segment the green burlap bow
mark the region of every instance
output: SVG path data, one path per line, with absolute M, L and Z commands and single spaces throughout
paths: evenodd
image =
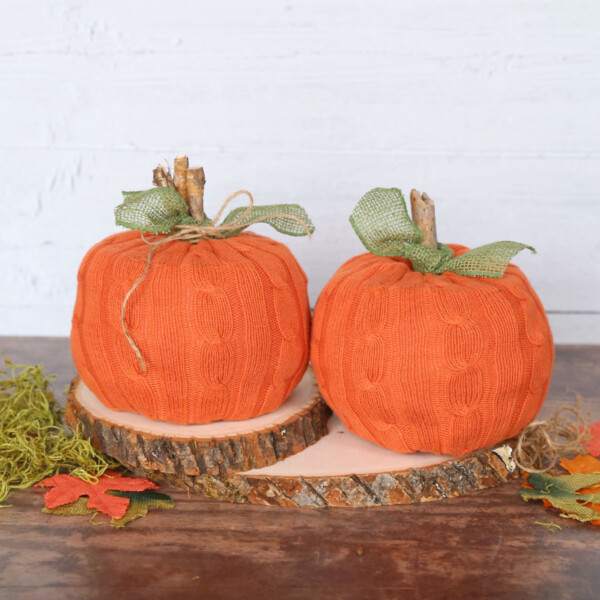
M 369 252 L 382 256 L 398 256 L 411 260 L 414 270 L 423 273 L 441 274 L 449 271 L 460 275 L 498 278 L 502 277 L 512 257 L 522 250 L 528 249 L 535 253 L 535 249 L 525 244 L 509 241 L 499 241 L 475 248 L 458 257 L 453 257 L 453 250 L 440 242 L 437 249 L 422 245 L 424 235 L 409 217 L 402 191 L 396 188 L 375 188 L 364 195 L 357 204 L 350 217 L 351 224 L 360 239 Z
M 184 198 L 174 189 L 167 187 L 155 187 L 145 191 L 123 192 L 124 202 L 115 208 L 115 223 L 130 229 L 156 234 L 173 233 L 172 239 L 189 240 L 207 238 L 220 239 L 235 236 L 247 227 L 256 223 L 267 223 L 279 232 L 293 236 L 311 235 L 314 231 L 314 226 L 304 209 L 296 204 L 285 204 L 262 206 L 254 206 L 251 194 L 244 190 L 235 193 L 224 202 L 215 219 L 205 218 L 202 222 L 188 215 L 188 207 Z M 246 194 L 250 200 L 248 206 L 234 209 L 218 224 L 220 218 L 228 203 L 240 194 Z

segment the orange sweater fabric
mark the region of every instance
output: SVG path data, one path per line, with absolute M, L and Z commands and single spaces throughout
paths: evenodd
M 311 358 L 321 391 L 326 400 L 350 431 L 385 447 L 401 452 L 427 451 L 441 454 L 460 455 L 514 436 L 536 416 L 548 389 L 554 358 L 552 335 L 542 304 L 521 270 L 511 263 L 502 278 L 467 277 L 449 273 L 438 275 L 414 272 L 409 260 L 366 253 L 351 259 L 341 266 L 323 290 L 315 307 L 311 345 Z M 468 248 L 452 245 L 455 255 L 463 254 Z
M 76 368 L 85 383 L 104 404 L 113 409 L 137 412 L 150 418 L 179 423 L 205 423 L 214 421 L 247 419 L 277 409 L 303 377 L 308 361 L 310 316 L 305 274 L 288 248 L 272 239 L 246 231 L 228 239 L 199 241 L 195 244 L 177 241 L 160 245 L 153 254 L 149 272 L 128 300 L 125 317 L 128 330 L 146 361 L 146 373 L 124 335 L 121 322 L 121 308 L 126 294 L 145 269 L 149 247 L 136 231 L 128 231 L 107 237 L 88 252 L 79 269 L 77 298 L 72 323 L 71 346 Z

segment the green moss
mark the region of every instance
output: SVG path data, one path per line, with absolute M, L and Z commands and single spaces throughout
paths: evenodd
M 63 409 L 55 400 L 50 386 L 55 376 L 45 376 L 42 366 L 15 365 L 5 358 L 5 368 L 0 370 L 0 503 L 5 499 L 13 489 L 27 488 L 47 477 L 63 471 L 87 481 L 94 481 L 109 468 L 117 468 L 119 464 L 106 457 L 92 447 L 91 443 L 82 437 L 80 430 L 72 431 L 63 425 Z

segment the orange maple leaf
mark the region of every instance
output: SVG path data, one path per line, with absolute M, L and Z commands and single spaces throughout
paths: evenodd
M 44 497 L 46 507 L 51 509 L 74 502 L 82 496 L 89 496 L 87 506 L 107 514 L 116 519 L 124 517 L 130 502 L 129 498 L 106 494 L 107 490 L 126 491 L 142 491 L 159 487 L 154 483 L 142 478 L 110 477 L 105 475 L 100 476 L 97 483 L 90 483 L 70 475 L 59 474 L 42 480 L 36 486 L 46 488 L 51 488 Z
M 563 458 L 560 461 L 560 465 L 571 474 L 580 473 L 587 473 L 600 472 L 600 461 L 589 454 L 584 455 L 578 455 L 571 459 Z

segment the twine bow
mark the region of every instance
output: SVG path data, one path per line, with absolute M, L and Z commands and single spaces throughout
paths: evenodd
M 438 244 L 437 249 L 422 245 L 424 235 L 409 217 L 402 191 L 396 188 L 375 188 L 363 196 L 350 216 L 352 226 L 363 244 L 371 253 L 382 256 L 398 256 L 411 260 L 414 270 L 423 273 L 441 274 L 449 271 L 460 275 L 498 278 L 502 277 L 512 257 L 522 250 L 528 249 L 535 253 L 535 249 L 525 244 L 509 241 L 499 241 L 475 248 L 458 257 L 454 257 L 452 249 L 443 244 Z
M 287 204 L 260 206 L 255 206 L 251 193 L 245 190 L 239 190 L 225 200 L 214 219 L 197 220 L 189 215 L 186 201 L 176 190 L 169 187 L 156 187 L 145 191 L 131 192 L 123 192 L 124 202 L 115 208 L 116 224 L 131 229 L 140 231 L 142 240 L 150 246 L 144 271 L 125 296 L 121 312 L 121 321 L 124 334 L 140 363 L 142 371 L 146 373 L 146 365 L 141 353 L 127 329 L 125 318 L 125 313 L 128 300 L 147 275 L 150 268 L 152 255 L 158 247 L 168 242 L 181 241 L 195 243 L 203 239 L 225 239 L 236 235 L 251 225 L 265 222 L 281 233 L 293 236 L 311 236 L 315 228 L 305 210 L 297 204 Z M 230 202 L 240 195 L 247 195 L 249 205 L 234 209 L 219 224 L 219 221 Z M 167 234 L 158 241 L 149 241 L 144 237 L 144 233 Z

